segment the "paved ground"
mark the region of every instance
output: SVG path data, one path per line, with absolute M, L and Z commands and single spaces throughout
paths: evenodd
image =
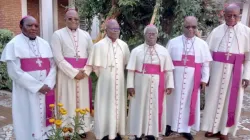
M 0 91 L 0 140 L 13 140 L 15 139 L 13 133 L 11 106 L 11 93 L 4 91 Z M 242 109 L 242 115 L 241 117 L 239 129 L 236 137 L 230 137 L 230 140 L 250 140 L 250 88 L 246 93 L 244 99 L 244 105 Z M 197 132 L 199 133 L 194 132 L 193 133 L 195 136 L 195 140 L 217 140 L 215 139 L 208 139 L 204 137 L 204 132 Z M 161 140 L 186 140 L 177 134 L 176 134 L 172 136 L 167 138 L 162 137 Z M 89 133 L 87 139 L 89 140 L 93 140 L 95 139 L 92 133 Z M 132 137 L 124 137 L 124 140 L 133 139 Z

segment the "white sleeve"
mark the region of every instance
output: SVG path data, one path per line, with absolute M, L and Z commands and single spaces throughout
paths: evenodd
M 10 78 L 18 84 L 28 90 L 32 93 L 36 93 L 41 89 L 44 84 L 30 75 L 26 72 L 25 72 L 18 66 L 18 62 L 19 64 L 20 62 L 19 58 L 18 60 L 8 60 L 7 63 L 7 70 Z
M 170 71 L 166 71 L 165 74 L 165 87 L 168 88 L 174 88 L 174 83 L 173 72 L 171 69 Z
M 44 79 L 44 84 L 48 85 L 51 89 L 53 89 L 55 85 L 56 81 L 56 65 L 52 57 L 50 60 L 50 67 L 51 65 L 50 71 L 45 80 Z
M 135 72 L 130 70 L 128 70 L 127 77 L 127 88 L 134 88 L 134 80 Z
M 209 72 L 210 74 L 209 70 L 210 72 L 209 67 L 209 63 L 211 62 L 206 62 L 202 64 L 201 73 L 202 75 L 201 82 L 208 83 L 209 77 Z

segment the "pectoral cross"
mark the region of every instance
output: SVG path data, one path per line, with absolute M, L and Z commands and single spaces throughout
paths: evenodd
M 112 68 L 115 67 L 111 64 L 109 67 L 110 67 L 110 71 L 112 72 Z
M 227 56 L 227 60 L 229 60 L 229 57 L 233 54 L 231 54 L 228 52 L 229 53 L 225 54 Z
M 36 61 L 36 62 L 40 68 L 42 65 L 42 61 L 38 58 Z
M 77 53 L 76 56 L 73 57 L 76 57 L 76 60 L 77 62 L 80 57 Z
M 184 61 L 184 65 L 186 65 L 187 61 L 189 61 L 186 56 L 183 60 Z

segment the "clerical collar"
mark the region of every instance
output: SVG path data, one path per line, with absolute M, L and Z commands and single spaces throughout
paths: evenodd
M 154 46 L 149 46 L 145 41 L 144 45 L 147 47 L 151 48 L 155 47 L 156 43 Z
M 71 29 L 67 27 L 66 27 L 69 31 L 74 32 L 78 31 L 76 30 L 78 29 L 73 30 L 75 29 Z
M 183 34 L 184 39 L 190 41 L 190 40 L 194 40 L 195 36 L 191 38 L 188 38 Z
M 106 37 L 108 41 L 113 43 L 117 42 L 118 39 L 117 39 L 113 42 L 112 38 L 111 40 L 107 35 Z
M 26 40 L 28 40 L 32 41 L 36 40 L 37 37 L 33 38 L 31 38 L 22 33 L 22 34 Z

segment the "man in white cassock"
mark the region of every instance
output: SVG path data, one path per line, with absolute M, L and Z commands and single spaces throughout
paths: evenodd
M 125 90 L 124 75 L 125 65 L 127 64 L 130 54 L 128 46 L 124 41 L 118 39 L 120 32 L 120 28 L 118 23 L 115 19 L 111 19 L 106 22 L 106 30 L 107 36 L 103 39 L 96 43 L 93 47 L 92 52 L 88 60 L 87 65 L 93 66 L 94 71 L 98 77 L 98 81 L 96 86 L 95 101 L 94 110 L 95 108 L 94 123 L 94 132 L 97 139 L 114 139 L 121 140 L 121 135 L 125 135 L 125 131 L 126 109 L 126 104 L 127 100 Z
M 52 37 L 51 44 L 52 49 L 54 56 L 55 61 L 58 67 L 57 82 L 57 101 L 63 104 L 68 113 L 66 117 L 67 119 L 64 123 L 70 123 L 73 121 L 73 117 L 76 115 L 75 110 L 77 108 L 85 109 L 86 108 L 91 108 L 92 93 L 91 90 L 91 82 L 88 76 L 89 76 L 92 70 L 90 66 L 86 66 L 87 60 L 91 51 L 92 45 L 93 45 L 92 40 L 88 32 L 82 30 L 78 28 L 79 24 L 79 18 L 78 13 L 73 9 L 71 9 L 66 12 L 65 17 L 66 27 L 56 31 L 55 32 Z M 85 122 L 84 128 L 84 132 L 90 131 L 90 115 L 89 113 L 85 115 L 84 124 Z M 87 136 L 84 134 L 80 136 Z
M 158 34 L 158 28 L 154 25 L 149 25 L 144 29 L 145 43 L 133 49 L 127 67 L 128 71 L 127 82 L 127 86 L 128 92 L 131 97 L 130 100 L 129 114 L 128 121 L 128 135 L 135 135 L 138 140 L 143 139 L 139 137 L 143 134 L 146 135 L 148 140 L 154 140 L 156 136 L 158 138 L 160 133 L 163 129 L 165 125 L 162 125 L 162 119 L 165 119 L 165 117 L 162 118 L 166 113 L 163 109 L 166 104 L 164 104 L 165 94 L 170 94 L 174 87 L 173 72 L 174 67 L 173 66 L 172 60 L 166 48 L 156 43 Z
M 50 46 L 46 41 L 41 38 L 37 36 L 38 30 L 38 25 L 36 19 L 30 16 L 25 16 L 20 22 L 20 26 L 22 33 L 16 36 L 8 43 L 4 49 L 1 57 L 1 61 L 6 62 L 7 66 L 8 73 L 10 77 L 13 81 L 12 102 L 12 112 L 14 129 L 15 135 L 17 140 L 43 140 L 47 138 L 47 133 L 50 127 L 48 121 L 49 117 L 51 117 L 52 113 L 49 109 L 49 104 L 54 104 L 54 91 L 52 90 L 54 87 L 56 79 L 56 68 L 54 62 L 53 57 Z
M 174 131 L 182 134 L 186 139 L 191 140 L 195 139 L 190 133 L 191 129 L 199 132 L 200 126 L 200 85 L 203 91 L 204 90 L 209 78 L 209 63 L 212 59 L 207 43 L 201 39 L 195 36 L 195 31 L 197 27 L 197 19 L 192 16 L 185 17 L 183 31 L 184 34 L 173 39 L 168 42 L 167 46 L 175 67 L 174 72 L 175 88 L 172 94 L 167 97 L 167 124 L 165 136 L 169 136 L 173 130 Z
M 216 137 L 221 139 L 219 140 L 228 140 L 228 133 L 235 135 L 238 127 L 241 112 L 244 89 L 248 86 L 250 77 L 250 29 L 246 26 L 239 22 L 240 14 L 240 8 L 236 5 L 232 4 L 225 8 L 225 15 L 224 15 L 226 23 L 219 26 L 212 31 L 207 40 L 211 52 L 214 60 L 211 64 L 211 73 L 209 85 L 206 91 L 206 100 L 201 129 L 208 132 L 204 135 L 207 137 Z

